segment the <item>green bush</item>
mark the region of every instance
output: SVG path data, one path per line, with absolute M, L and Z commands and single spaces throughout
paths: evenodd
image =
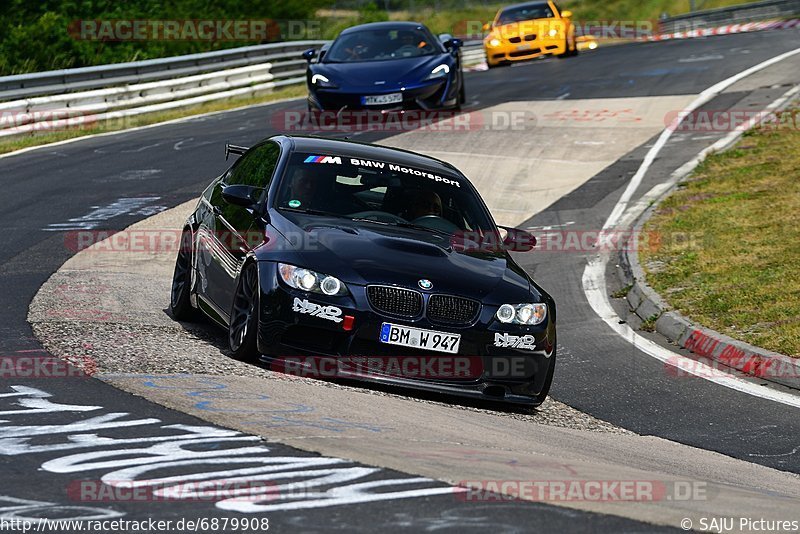
M 80 40 L 70 35 L 70 26 L 81 20 L 148 19 L 161 20 L 184 19 L 232 19 L 311 20 L 318 8 L 328 4 L 329 0 L 135 0 L 118 1 L 104 0 L 3 0 L 4 7 L 0 12 L 0 75 L 68 68 L 146 59 L 248 45 L 258 43 L 227 41 L 96 41 Z

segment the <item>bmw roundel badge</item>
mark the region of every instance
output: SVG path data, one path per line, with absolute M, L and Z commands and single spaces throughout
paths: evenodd
M 431 281 L 427 279 L 422 279 L 418 281 L 418 283 L 419 287 L 424 290 L 429 290 L 431 289 L 433 285 Z

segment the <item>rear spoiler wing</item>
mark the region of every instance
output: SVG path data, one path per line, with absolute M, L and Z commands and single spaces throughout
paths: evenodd
M 250 148 L 226 143 L 225 148 L 225 159 L 228 160 L 230 154 L 242 155 Z

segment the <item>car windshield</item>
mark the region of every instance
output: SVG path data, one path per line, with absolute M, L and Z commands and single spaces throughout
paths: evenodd
M 333 154 L 296 153 L 291 158 L 278 190 L 275 207 L 291 218 L 294 213 L 351 219 L 368 224 L 390 225 L 450 235 L 471 232 L 485 235 L 496 231 L 489 215 L 472 188 L 455 176 L 386 161 L 368 160 Z
M 545 3 L 540 4 L 530 4 L 509 8 L 501 12 L 497 20 L 496 25 L 502 25 L 511 24 L 516 22 L 555 17 L 549 5 Z
M 324 57 L 324 62 L 354 62 L 386 60 L 416 57 L 431 55 L 442 52 L 433 37 L 424 27 L 410 27 L 401 29 L 371 29 L 359 30 L 346 33 L 337 38 Z

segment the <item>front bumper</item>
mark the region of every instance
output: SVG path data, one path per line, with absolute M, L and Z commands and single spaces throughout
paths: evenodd
M 444 78 L 420 83 L 419 85 L 390 91 L 386 90 L 372 90 L 367 88 L 355 91 L 349 90 L 309 87 L 308 103 L 311 109 L 322 111 L 357 110 L 389 111 L 449 109 L 458 105 L 458 92 L 454 85 L 452 75 Z M 402 92 L 402 102 L 383 105 L 367 105 L 362 103 L 363 96 L 388 94 Z
M 488 43 L 484 43 L 484 49 L 488 64 L 493 66 L 500 64 L 527 60 L 546 55 L 560 55 L 566 53 L 566 45 L 563 36 L 554 38 L 538 38 L 532 41 L 516 43 L 512 43 L 506 40 L 501 41 L 500 45 L 496 47 L 489 46 Z
M 424 317 L 412 320 L 394 318 L 375 312 L 369 304 L 364 286 L 348 285 L 351 295 L 332 297 L 295 290 L 279 282 L 272 262 L 261 262 L 261 317 L 258 340 L 259 351 L 273 361 L 273 369 L 301 376 L 327 379 L 350 378 L 484 399 L 531 405 L 543 389 L 554 358 L 556 333 L 551 313 L 543 324 L 534 326 L 504 325 L 493 319 L 497 307 L 484 305 L 475 324 L 464 327 L 449 326 L 429 321 Z M 428 351 L 383 343 L 379 339 L 382 326 L 385 322 L 433 331 L 460 334 L 460 346 L 456 354 Z M 304 305 L 316 311 L 316 306 L 336 308 L 333 314 L 310 314 Z M 514 344 L 514 340 L 524 338 L 527 342 Z M 302 302 L 298 312 L 297 301 Z

